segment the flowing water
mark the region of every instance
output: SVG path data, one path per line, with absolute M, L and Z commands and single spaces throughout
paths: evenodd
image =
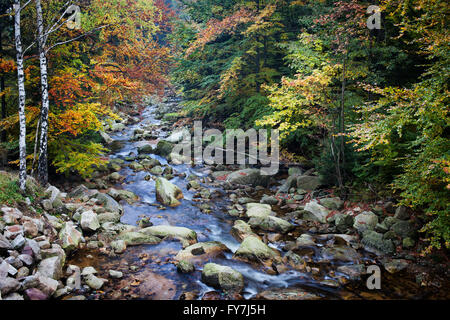
M 110 280 L 103 289 L 104 293 L 96 298 L 111 299 L 179 299 L 183 292 L 196 292 L 196 298 L 201 299 L 205 293 L 216 290 L 200 282 L 201 269 L 189 274 L 178 274 L 173 258 L 182 247 L 179 241 L 164 241 L 157 245 L 145 245 L 129 247 L 124 254 L 113 257 L 100 254 L 93 250 L 81 250 L 71 257 L 69 263 L 81 266 L 92 266 L 98 270 L 100 275 L 106 278 L 108 270 L 112 269 L 124 272 L 124 278 L 120 280 Z M 210 241 L 218 241 L 226 245 L 232 252 L 236 251 L 240 243 L 231 236 L 230 231 L 235 219 L 227 214 L 226 206 L 232 204 L 222 189 L 215 189 L 219 196 L 214 197 L 209 203 L 213 207 L 211 213 L 205 214 L 197 207 L 198 203 L 193 197 L 196 192 L 187 190 L 187 180 L 178 176 L 170 181 L 182 189 L 184 196 L 180 206 L 162 210 L 155 198 L 155 181 L 143 179 L 150 173 L 145 171 L 135 172 L 125 165 L 120 174 L 126 178 L 124 182 L 116 187 L 131 191 L 139 196 L 140 200 L 132 204 L 122 203 L 125 210 L 120 222 L 136 226 L 141 217 L 149 217 L 153 225 L 167 225 L 187 227 L 197 232 L 199 242 Z M 232 259 L 232 253 L 226 253 L 224 257 L 212 259 L 211 262 L 227 265 L 242 273 L 245 279 L 245 286 L 242 296 L 246 299 L 250 299 L 263 290 L 292 287 L 298 287 L 327 299 L 343 299 L 376 298 L 380 299 L 395 298 L 422 298 L 424 294 L 411 278 L 397 276 L 383 275 L 383 289 L 375 292 L 365 289 L 365 280 L 351 282 L 343 288 L 338 282 L 323 281 L 334 279 L 328 275 L 327 267 L 318 263 L 320 274 L 314 276 L 294 270 L 289 270 L 277 275 L 267 274 L 245 263 Z M 154 107 L 148 107 L 143 111 L 141 122 L 130 126 L 125 130 L 112 136 L 112 138 L 123 142 L 123 147 L 110 157 L 125 159 L 131 153 L 138 154 L 137 148 L 149 141 L 131 141 L 135 129 L 145 128 L 150 125 L 160 126 L 160 121 L 154 118 Z M 190 167 L 185 165 L 172 166 L 175 172 L 195 175 L 206 178 L 210 170 L 206 167 Z M 167 159 L 154 155 L 149 155 L 160 161 L 162 165 L 168 164 Z M 165 137 L 168 133 L 158 129 L 160 137 Z M 364 255 L 365 262 L 371 261 L 370 255 Z M 269 244 L 275 248 L 281 250 L 277 245 Z M 330 273 L 343 278 L 342 274 Z M 318 244 L 318 250 L 322 244 Z

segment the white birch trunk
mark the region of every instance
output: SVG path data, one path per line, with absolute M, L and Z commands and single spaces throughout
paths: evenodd
M 19 127 L 20 131 L 19 136 L 20 169 L 19 178 L 20 190 L 25 193 L 26 187 L 27 172 L 26 169 L 26 128 L 25 105 L 26 94 L 25 89 L 24 62 L 23 64 L 23 53 L 21 37 L 21 7 L 20 0 L 15 0 L 14 6 L 15 16 L 15 39 L 18 81 L 19 103 Z
M 35 0 L 36 8 L 38 32 L 38 45 L 40 65 L 41 83 L 42 106 L 41 107 L 41 127 L 39 149 L 38 172 L 38 179 L 42 185 L 46 185 L 48 182 L 48 118 L 49 108 L 48 85 L 48 81 L 47 62 L 45 50 L 45 38 L 43 20 L 41 1 L 39 0 Z

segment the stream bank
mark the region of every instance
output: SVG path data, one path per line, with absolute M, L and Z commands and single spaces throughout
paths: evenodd
M 233 166 L 190 166 L 179 164 L 170 154 L 170 142 L 180 136 L 170 123 L 160 119 L 179 110 L 176 98 L 150 105 L 139 114 L 124 117 L 125 121 L 113 123 L 104 138 L 113 150 L 108 166 L 97 171 L 90 180 L 74 188 L 70 182 L 46 190 L 42 206 L 48 214 L 43 216 L 49 229 L 43 228 L 25 238 L 23 245 L 9 248 L 8 255 L 16 259 L 4 259 L 9 266 L 16 262 L 19 253 L 36 242 L 39 252 L 31 250 L 36 270 L 21 278 L 15 278 L 19 287 L 1 291 L 4 296 L 17 295 L 29 298 L 30 294 L 67 299 L 295 299 L 394 299 L 447 298 L 448 280 L 446 263 L 436 264 L 422 260 L 417 254 L 418 227 L 413 213 L 388 201 L 371 204 L 345 202 L 333 195 L 331 190 L 322 189 L 318 178 L 313 171 L 297 167 L 282 171 L 276 176 L 263 179 L 256 169 Z M 369 290 L 366 285 L 367 267 L 378 265 L 381 271 L 381 290 Z M 20 231 L 17 235 L 7 234 L 5 240 L 11 246 Z M 21 223 L 22 216 L 3 228 L 9 232 L 12 225 Z

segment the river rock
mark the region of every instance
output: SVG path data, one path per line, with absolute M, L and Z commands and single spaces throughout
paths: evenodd
M 123 232 L 119 235 L 117 239 L 119 240 L 123 240 L 127 246 L 130 246 L 146 244 L 157 244 L 161 242 L 161 239 L 155 236 L 148 234 L 147 234 L 140 232 L 136 232 L 130 231 L 128 232 Z
M 246 216 L 250 218 L 253 217 L 263 217 L 268 216 L 272 214 L 271 207 L 271 206 L 267 204 L 255 203 L 247 203 L 246 205 L 247 209 Z
M 179 260 L 177 264 L 177 271 L 181 273 L 190 273 L 195 271 L 195 267 L 194 264 L 188 261 L 184 260 Z
M 284 288 L 282 289 L 268 290 L 258 293 L 255 299 L 262 300 L 316 300 L 320 299 L 320 297 L 311 293 L 307 292 L 302 289 L 298 288 Z
M 74 222 L 69 221 L 64 224 L 62 229 L 60 230 L 59 237 L 62 242 L 62 248 L 70 250 L 77 248 L 82 239 L 82 234 L 75 227 L 73 223 Z
M 308 191 L 313 191 L 315 190 L 321 185 L 320 178 L 316 176 L 308 176 L 304 175 L 297 178 L 297 184 L 296 182 L 297 188 L 299 188 Z
M 0 209 L 3 214 L 3 220 L 6 224 L 10 225 L 11 224 L 18 224 L 20 219 L 23 217 L 23 213 L 19 210 L 18 209 L 4 206 Z
M 170 182 L 164 178 L 158 178 L 156 181 L 156 197 L 159 202 L 163 204 L 171 207 L 175 207 L 181 204 L 178 200 L 183 198 L 183 194 L 180 188 Z
M 253 236 L 259 238 L 252 230 L 249 224 L 241 220 L 236 220 L 230 232 L 231 234 L 237 241 L 242 242 L 245 238 L 249 236 Z
M 372 213 L 374 212 L 365 211 L 354 218 L 354 223 L 353 227 L 358 230 L 358 232 L 362 233 L 367 230 L 374 230 L 378 222 L 378 218 L 376 214 Z
M 363 237 L 361 241 L 367 251 L 380 255 L 393 253 L 396 250 L 392 241 L 388 239 L 383 239 L 383 234 L 371 230 L 367 230 L 369 231 L 364 232 Z
M 174 146 L 173 144 L 169 142 L 164 140 L 160 140 L 157 145 L 153 152 L 155 154 L 159 155 L 163 157 L 166 157 L 170 155 Z
M 358 263 L 360 261 L 361 257 L 358 252 L 354 249 L 350 247 L 346 246 L 335 246 L 327 248 L 322 248 L 321 253 L 322 257 L 326 260 L 334 261 Z
M 416 230 L 413 223 L 409 221 L 399 221 L 392 225 L 391 230 L 393 231 L 399 236 L 403 238 L 410 237 L 410 238 L 415 237 L 416 233 Z
M 84 282 L 92 289 L 97 290 L 101 289 L 104 284 L 104 283 L 108 280 L 97 277 L 93 274 L 89 274 L 85 276 L 84 277 Z
M 267 231 L 281 233 L 286 233 L 293 229 L 294 227 L 292 224 L 285 220 L 274 216 L 264 216 L 260 217 L 251 217 L 248 223 L 251 227 L 255 227 Z
M 252 236 L 247 236 L 242 242 L 240 246 L 233 256 L 233 258 L 244 261 L 258 263 L 270 261 L 279 258 L 279 253 L 269 247 L 263 242 L 259 238 Z
M 352 227 L 354 223 L 354 219 L 351 215 L 345 214 L 336 214 L 335 216 L 335 220 L 334 220 L 336 227 L 338 231 L 343 233 L 347 231 L 350 227 Z
M 318 202 L 314 200 L 309 202 L 305 205 L 304 210 L 309 212 L 310 214 L 306 218 L 304 213 L 303 218 L 314 220 L 322 223 L 326 223 L 327 216 L 329 215 L 330 211 L 326 208 L 318 203 Z
M 214 263 L 208 263 L 203 268 L 201 277 L 203 282 L 215 288 L 220 289 L 228 293 L 240 293 L 244 286 L 244 279 L 241 273 L 238 272 L 230 267 L 226 266 L 219 265 Z
M 63 262 L 62 262 L 60 257 L 59 256 L 56 256 L 42 260 L 38 266 L 38 272 L 43 275 L 50 278 L 57 280 L 61 278 L 62 274 L 62 270 Z
M 28 300 L 47 300 L 48 298 L 48 296 L 40 290 L 36 288 L 32 288 L 25 290 L 25 296 L 26 296 Z
M 229 248 L 223 244 L 219 242 L 215 241 L 211 241 L 207 242 L 201 242 L 191 245 L 180 251 L 178 253 L 175 257 L 175 260 L 180 261 L 198 262 L 207 260 L 219 257 L 224 257 L 224 252 L 231 252 Z
M 332 198 L 328 198 L 320 199 L 320 204 L 327 208 L 331 210 L 338 210 L 342 208 L 344 203 L 340 198 L 336 197 Z
M 85 231 L 94 232 L 100 228 L 100 224 L 96 213 L 95 213 L 91 210 L 87 211 L 86 211 L 81 214 L 81 219 L 80 223 L 83 230 Z
M 121 279 L 123 277 L 123 273 L 119 271 L 113 270 L 109 270 L 109 274 L 111 278 L 117 279 Z
M 96 198 L 100 204 L 109 212 L 113 212 L 121 214 L 123 213 L 123 209 L 121 205 L 109 195 L 102 193 L 98 193 L 94 196 L 95 200 Z
M 184 248 L 197 242 L 197 236 L 196 232 L 190 229 L 183 227 L 179 227 L 167 225 L 161 225 L 157 226 L 153 226 L 143 229 L 139 232 L 149 235 L 157 237 L 162 239 L 168 237 L 177 239 L 181 241 Z
M 0 292 L 2 296 L 6 296 L 8 294 L 12 292 L 18 291 L 20 287 L 20 282 L 17 280 L 13 278 L 7 277 L 2 277 L 4 278 L 0 278 Z
M 226 177 L 226 182 L 231 183 L 229 184 L 249 185 L 254 187 L 259 186 L 264 186 L 264 187 L 268 185 L 270 180 L 270 176 L 266 175 L 261 175 L 261 171 L 258 169 L 244 169 L 233 172 Z

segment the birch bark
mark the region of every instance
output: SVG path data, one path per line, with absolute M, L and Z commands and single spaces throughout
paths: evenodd
M 14 5 L 14 25 L 16 54 L 16 58 L 18 78 L 19 108 L 18 106 L 19 118 L 19 154 L 20 162 L 19 183 L 21 192 L 25 192 L 27 175 L 26 168 L 26 128 L 25 105 L 26 96 L 25 87 L 24 65 L 22 44 L 21 37 L 21 7 L 20 0 L 15 0 Z

